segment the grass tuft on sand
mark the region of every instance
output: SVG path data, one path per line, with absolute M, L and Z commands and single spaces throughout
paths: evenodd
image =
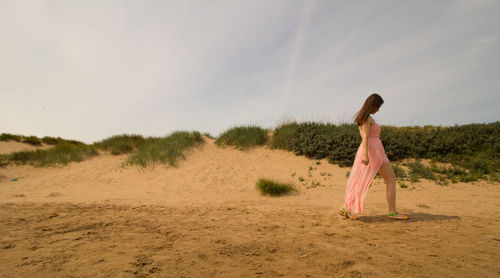
M 145 168 L 149 165 L 162 164 L 167 164 L 171 166 L 177 167 L 179 159 L 185 159 L 184 152 L 189 148 L 201 145 L 204 141 L 200 133 L 198 132 L 177 131 L 168 136 L 159 138 L 148 138 L 141 144 L 138 147 L 127 159 L 122 166 L 128 166 L 137 165 Z
M 258 180 L 256 184 L 262 195 L 278 196 L 291 193 L 292 191 L 296 191 L 296 189 L 290 184 L 282 183 L 273 180 L 262 178 Z
M 109 151 L 111 154 L 116 155 L 128 153 L 132 152 L 145 142 L 145 139 L 141 135 L 137 135 L 133 134 L 132 135 L 126 134 L 121 134 L 123 135 L 118 135 L 110 137 L 99 142 L 94 143 L 94 146 L 99 149 Z
M 219 146 L 227 145 L 229 146 L 233 146 L 241 150 L 248 150 L 248 149 L 266 144 L 268 140 L 268 130 L 262 128 L 257 126 L 243 126 L 241 127 L 235 127 L 230 129 L 226 131 L 222 134 L 216 139 L 215 144 Z
M 54 166 L 60 164 L 65 165 L 71 162 L 80 162 L 86 159 L 94 156 L 98 154 L 96 150 L 91 146 L 83 144 L 77 144 L 64 141 L 56 144 L 53 148 L 45 150 L 24 151 L 16 152 L 2 156 L 0 159 L 3 166 L 7 165 L 9 162 L 13 162 L 17 164 L 29 164 L 42 167 L 49 166 Z

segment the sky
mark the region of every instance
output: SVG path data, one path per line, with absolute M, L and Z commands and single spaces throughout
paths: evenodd
M 370 94 L 378 93 L 385 101 L 374 119 L 381 125 L 407 126 L 422 125 L 448 126 L 475 123 L 491 123 L 500 119 L 500 1 L 477 0 L 461 1 L 402 1 L 226 0 L 197 1 L 109 0 L 56 0 L 36 1 L 0 0 L 0 133 L 60 137 L 91 143 L 119 134 L 140 134 L 144 136 L 165 136 L 177 130 L 207 132 L 215 136 L 235 126 L 257 125 L 268 129 L 290 121 L 310 121 L 338 123 L 350 122 Z

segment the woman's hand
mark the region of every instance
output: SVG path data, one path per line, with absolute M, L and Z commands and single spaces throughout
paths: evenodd
M 362 157 L 362 163 L 366 165 L 368 165 L 369 161 L 369 158 L 367 153 L 364 153 Z

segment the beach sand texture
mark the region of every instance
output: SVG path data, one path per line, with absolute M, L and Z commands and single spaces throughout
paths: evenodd
M 479 182 L 438 185 L 430 180 L 409 184 L 409 188 L 397 188 L 398 209 L 410 217 L 410 221 L 393 221 L 386 219 L 385 182 L 381 179 L 375 179 L 367 198 L 365 211 L 358 221 L 343 219 L 336 213 L 343 200 L 348 168 L 341 168 L 324 160 L 312 160 L 289 152 L 261 147 L 247 151 L 216 147 L 211 139 L 205 138 L 205 144 L 188 152 L 177 168 L 159 165 L 153 168 L 119 167 L 127 156 L 104 154 L 82 162 L 59 167 L 8 166 L 0 169 L 0 277 L 500 277 L 500 188 L 498 183 Z M 268 178 L 294 183 L 299 192 L 288 196 L 276 197 L 261 196 L 255 185 L 258 178 Z M 0 142 L 1 153 L 16 151 L 21 147 L 11 142 Z M 312 180 L 321 186 L 311 186 Z

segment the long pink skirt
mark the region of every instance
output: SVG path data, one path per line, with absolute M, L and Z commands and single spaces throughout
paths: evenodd
M 367 192 L 375 176 L 384 162 L 389 162 L 381 141 L 378 137 L 368 137 L 368 153 L 369 161 L 368 165 L 362 164 L 362 146 L 360 145 L 357 151 L 352 169 L 351 170 L 346 187 L 345 196 L 345 208 L 352 213 L 359 213 L 363 211 Z

